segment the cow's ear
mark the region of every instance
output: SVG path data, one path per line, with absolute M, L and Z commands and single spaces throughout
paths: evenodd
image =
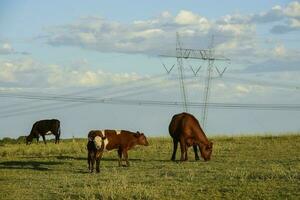
M 138 130 L 137 133 L 139 136 L 141 134 Z

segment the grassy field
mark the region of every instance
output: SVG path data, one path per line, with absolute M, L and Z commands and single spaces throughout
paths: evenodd
M 172 147 L 170 138 L 149 138 L 150 146 L 146 147 L 137 147 L 129 152 L 130 168 L 118 167 L 116 151 L 106 153 L 101 163 L 101 172 L 90 174 L 87 169 L 86 153 L 86 140 L 82 139 L 73 140 L 64 140 L 58 145 L 48 142 L 47 146 L 41 143 L 28 146 L 21 144 L 5 144 L 0 147 L 0 199 L 129 199 L 268 199 L 300 199 L 300 134 L 283 136 L 213 137 L 214 147 L 212 160 L 208 162 L 194 160 L 192 148 L 189 149 L 189 162 L 170 162 Z M 181 155 L 177 151 L 177 159 Z

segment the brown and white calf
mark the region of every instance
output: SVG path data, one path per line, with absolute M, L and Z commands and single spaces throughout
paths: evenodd
M 102 158 L 103 152 L 112 150 L 116 148 L 118 153 L 119 159 L 119 166 L 121 166 L 124 158 L 126 165 L 123 166 L 129 166 L 128 155 L 128 150 L 132 149 L 135 145 L 141 145 L 148 146 L 149 144 L 146 137 L 143 133 L 137 132 L 132 132 L 124 130 L 117 131 L 115 130 L 91 130 L 88 135 L 88 142 L 87 146 L 88 152 L 88 163 L 90 172 L 93 172 L 94 164 L 96 161 L 96 172 L 100 172 L 100 159 Z

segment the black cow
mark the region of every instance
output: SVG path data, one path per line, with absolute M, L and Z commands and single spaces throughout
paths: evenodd
M 56 119 L 53 119 L 49 120 L 41 120 L 34 123 L 31 130 L 30 134 L 26 138 L 26 144 L 30 144 L 32 142 L 33 138 L 37 138 L 37 143 L 39 140 L 40 135 L 41 135 L 45 144 L 46 144 L 45 135 L 49 135 L 51 134 L 55 135 L 55 143 L 59 143 L 60 135 L 61 134 L 60 127 L 60 121 Z

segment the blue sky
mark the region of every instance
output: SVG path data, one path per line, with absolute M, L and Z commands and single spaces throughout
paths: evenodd
M 165 74 L 162 63 L 169 67 L 177 62 L 171 58 L 161 58 L 157 55 L 174 53 L 176 42 L 176 31 L 180 34 L 182 45 L 187 48 L 207 48 L 212 34 L 215 34 L 214 47 L 217 55 L 225 55 L 231 59 L 230 63 L 215 63 L 220 67 L 229 67 L 223 77 L 214 79 L 210 98 L 210 102 L 285 104 L 298 104 L 300 97 L 299 92 L 300 58 L 300 1 L 178 1 L 85 1 L 64 1 L 2 0 L 0 4 L 0 94 L 10 92 L 14 94 L 29 92 L 36 94 L 68 94 L 99 87 L 101 89 L 79 94 L 96 97 L 112 97 L 118 99 L 182 101 L 176 79 L 176 69 L 170 75 L 152 79 L 148 77 Z M 65 137 L 77 136 L 84 137 L 89 129 L 99 129 L 112 128 L 144 131 L 147 135 L 166 135 L 169 121 L 173 114 L 183 111 L 181 107 L 155 107 L 95 104 L 91 104 L 68 107 L 70 103 L 43 101 L 36 101 L 4 97 L 0 97 L 0 137 L 10 136 L 15 137 L 28 133 L 34 121 L 46 118 L 59 118 L 62 122 Z M 243 133 L 299 131 L 299 111 L 274 111 L 218 110 L 210 109 L 206 130 L 208 134 L 238 134 Z M 191 60 L 184 61 L 188 96 L 191 102 L 203 102 L 203 87 L 206 63 Z M 189 65 L 195 67 L 202 66 L 198 77 L 193 77 Z M 201 108 L 189 109 L 197 118 L 201 120 Z M 58 109 L 52 109 L 54 103 L 63 107 Z M 137 95 L 132 87 L 142 91 Z M 18 114 L 27 109 L 28 113 Z M 134 81 L 143 79 L 146 81 Z

